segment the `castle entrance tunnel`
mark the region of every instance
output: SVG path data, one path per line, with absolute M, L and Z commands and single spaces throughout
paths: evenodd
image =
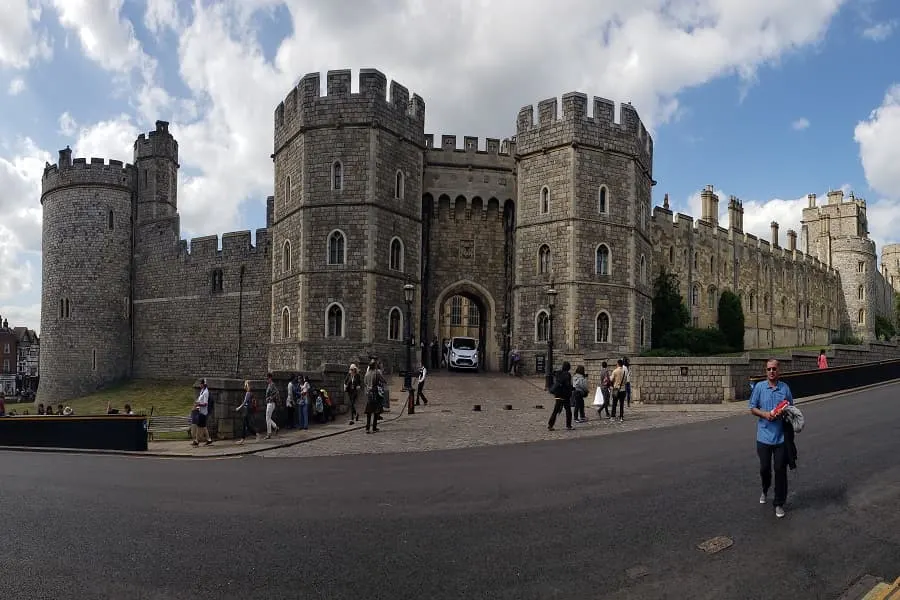
M 492 329 L 493 316 L 490 311 L 490 304 L 477 292 L 464 288 L 448 291 L 440 302 L 437 313 L 436 334 L 440 342 L 441 360 L 445 368 L 452 370 L 477 372 L 497 369 L 495 342 L 489 333 Z M 464 339 L 457 339 L 453 360 L 448 354 L 448 346 L 454 338 L 472 338 L 474 343 Z M 469 360 L 473 349 L 477 351 L 477 362 Z

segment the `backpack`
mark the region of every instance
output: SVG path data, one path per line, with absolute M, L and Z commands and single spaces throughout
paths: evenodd
M 605 374 L 601 381 L 601 386 L 607 388 L 611 386 L 611 380 L 608 374 Z
M 251 395 L 251 398 L 249 408 L 251 413 L 256 413 L 258 409 L 258 403 L 255 395 Z

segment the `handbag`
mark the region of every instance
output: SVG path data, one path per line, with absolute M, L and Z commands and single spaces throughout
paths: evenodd
M 594 400 L 592 406 L 597 407 L 603 407 L 605 404 L 605 398 L 602 392 L 602 389 L 598 387 L 595 392 Z

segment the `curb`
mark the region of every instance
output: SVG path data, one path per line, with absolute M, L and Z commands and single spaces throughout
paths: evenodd
M 124 456 L 179 459 L 216 460 L 246 456 L 288 447 L 345 434 L 354 431 L 362 430 L 365 426 L 359 425 L 342 430 L 326 433 L 262 448 L 249 448 L 217 455 L 200 455 L 188 453 L 166 453 L 146 451 L 147 452 L 120 450 L 91 449 L 41 447 L 19 446 L 0 446 L 0 451 L 10 451 L 48 453 L 59 453 L 75 455 L 81 454 L 92 455 Z M 386 423 L 394 422 L 406 414 L 406 404 L 404 400 L 400 413 L 390 419 L 382 419 Z

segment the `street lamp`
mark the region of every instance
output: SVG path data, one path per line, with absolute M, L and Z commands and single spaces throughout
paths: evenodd
M 406 283 L 403 287 L 404 297 L 406 304 L 406 354 L 406 373 L 404 379 L 404 384 L 408 394 L 407 409 L 409 414 L 414 414 L 414 394 L 412 384 L 412 340 L 411 309 L 414 293 L 414 285 L 410 283 Z
M 551 280 L 549 289 L 545 292 L 548 298 L 549 316 L 549 322 L 547 348 L 547 361 L 545 367 L 546 388 L 549 392 L 553 383 L 553 333 L 554 311 L 556 297 L 558 293 Z

